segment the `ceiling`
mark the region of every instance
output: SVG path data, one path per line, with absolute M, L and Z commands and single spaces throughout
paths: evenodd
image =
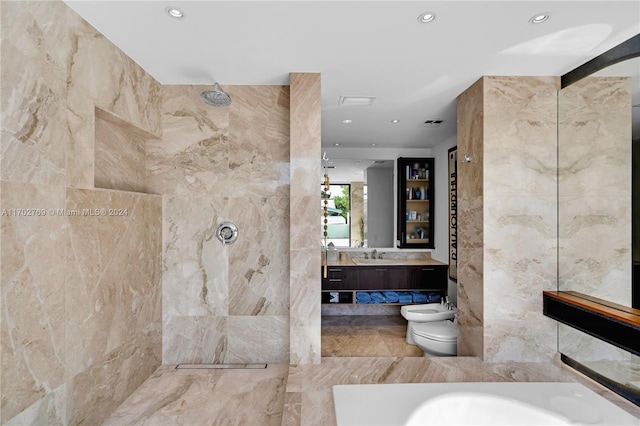
M 322 146 L 373 149 L 388 148 L 425 148 L 434 146 L 455 136 L 456 126 L 455 101 L 457 96 L 483 75 L 559 76 L 640 32 L 640 1 L 398 1 L 184 1 L 174 0 L 119 1 L 65 0 L 71 7 L 163 84 L 192 84 L 251 85 L 288 85 L 290 72 L 318 72 L 322 74 Z M 340 96 L 374 96 L 375 100 L 371 106 L 339 106 Z M 531 24 L 528 19 L 541 12 L 550 12 L 550 18 L 542 24 Z M 184 12 L 184 19 L 171 18 L 164 9 L 174 5 Z M 436 18 L 430 23 L 418 23 L 418 16 L 425 11 L 435 12 Z M 443 120 L 438 127 L 427 126 L 425 120 Z

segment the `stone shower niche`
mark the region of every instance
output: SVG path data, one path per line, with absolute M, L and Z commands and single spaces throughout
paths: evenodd
M 111 113 L 95 107 L 95 141 L 94 164 L 94 187 L 98 188 L 143 193 L 147 193 L 147 183 L 149 174 L 146 164 L 145 146 L 149 140 L 159 139 L 160 138 L 134 125 Z

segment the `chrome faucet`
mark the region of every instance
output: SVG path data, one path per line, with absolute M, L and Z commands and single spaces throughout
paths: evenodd
M 375 248 L 372 252 L 371 257 L 372 259 L 376 259 L 376 255 L 377 251 Z

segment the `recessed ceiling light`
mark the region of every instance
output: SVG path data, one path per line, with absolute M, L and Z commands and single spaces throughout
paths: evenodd
M 167 7 L 165 10 L 169 16 L 173 17 L 174 18 L 179 19 L 184 17 L 184 13 L 179 8 L 173 7 Z
M 530 17 L 529 23 L 535 24 L 539 24 L 544 22 L 548 20 L 550 17 L 550 13 L 546 12 L 542 13 L 541 13 L 534 15 L 531 19 Z
M 334 146 L 338 146 L 341 144 L 337 143 L 334 143 Z
M 347 124 L 353 123 L 352 122 L 352 120 L 350 119 L 346 119 L 342 121 L 342 123 Z
M 378 144 L 375 143 L 371 143 L 371 146 L 374 147 Z
M 396 124 L 400 122 L 400 120 L 398 119 L 395 119 L 391 120 L 391 122 L 392 123 Z
M 418 22 L 423 23 L 429 23 L 433 21 L 436 17 L 436 14 L 433 12 L 425 12 L 421 14 L 420 14 L 418 18 Z

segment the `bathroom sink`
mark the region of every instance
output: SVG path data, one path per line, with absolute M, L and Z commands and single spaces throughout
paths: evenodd
M 371 259 L 357 258 L 353 258 L 352 261 L 357 265 L 402 265 L 405 263 L 401 260 L 387 259 Z

